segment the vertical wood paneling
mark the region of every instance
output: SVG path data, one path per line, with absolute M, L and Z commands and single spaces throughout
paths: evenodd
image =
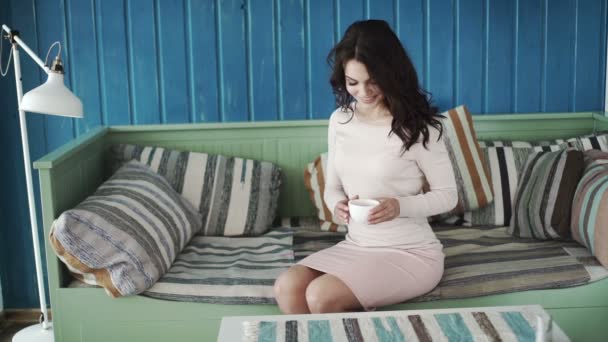
M 423 0 L 395 0 L 398 4 L 397 20 L 396 24 L 397 28 L 396 32 L 405 48 L 415 67 L 421 84 L 425 84 L 424 75 L 424 17 Z
M 132 120 L 129 91 L 130 86 L 129 79 L 129 67 L 127 54 L 128 43 L 126 39 L 125 8 L 124 0 L 96 0 L 96 22 L 99 27 L 98 34 L 99 58 L 97 62 L 100 68 L 102 103 L 103 113 L 105 124 L 110 125 L 131 124 Z M 76 70 L 67 70 L 71 75 Z
M 574 43 L 574 37 L 576 8 L 576 1 L 568 0 L 551 0 L 547 1 L 546 24 L 547 29 L 546 36 L 546 55 L 549 56 L 546 61 L 546 79 L 545 84 L 546 94 L 544 111 L 568 111 L 572 110 L 573 87 Z
M 602 107 L 604 94 L 603 92 L 604 72 L 599 72 L 594 66 L 601 65 L 604 61 L 605 45 L 605 29 L 606 18 L 597 15 L 597 13 L 603 13 L 605 2 L 594 0 L 578 0 L 578 17 L 576 31 L 576 39 L 575 62 L 574 77 L 573 110 L 578 111 L 583 111 L 596 110 Z M 597 42 L 604 42 L 600 44 Z
M 342 37 L 348 27 L 355 21 L 360 20 L 364 18 L 364 10 L 365 4 L 364 0 L 333 0 L 336 1 L 335 8 L 337 9 L 336 18 L 338 22 L 338 37 L 335 38 L 338 40 Z
M 487 57 L 488 72 L 487 76 L 486 93 L 487 95 L 485 112 L 490 113 L 507 113 L 513 111 L 512 104 L 513 100 L 514 42 L 515 2 L 511 1 L 487 1 L 488 8 Z
M 129 65 L 131 90 L 130 94 L 133 108 L 135 124 L 152 124 L 161 122 L 158 77 L 158 52 L 156 41 L 155 12 L 153 0 L 145 1 L 126 1 L 128 24 L 127 24 L 129 47 Z
M 514 110 L 518 112 L 537 112 L 541 110 L 541 76 L 543 68 L 542 64 L 543 52 L 543 35 L 542 16 L 543 0 L 524 1 L 519 0 L 518 4 L 516 38 L 517 43 L 515 60 L 516 68 L 514 76 L 516 84 L 516 92 L 515 97 Z
M 423 86 L 432 93 L 435 104 L 442 110 L 464 103 L 475 113 L 602 110 L 604 104 L 607 0 L 521 0 L 505 1 L 483 0 L 268 0 L 0 0 L 1 19 L 20 31 L 25 42 L 43 58 L 52 42 L 62 40 L 67 85 L 84 101 L 85 119 L 78 120 L 27 114 L 31 154 L 33 159 L 99 124 L 130 124 L 327 118 L 334 108 L 334 100 L 328 81 L 327 54 L 351 23 L 364 18 L 385 19 L 391 24 L 411 57 Z M 6 120 L 0 128 L 2 146 L 16 146 L 6 151 L 11 164 L 2 171 L 4 194 L 0 202 L 10 206 L 0 212 L 0 220 L 8 227 L 19 227 L 24 229 L 0 229 L 0 237 L 12 243 L 4 243 L 0 270 L 5 270 L 3 287 L 6 308 L 37 307 L 37 298 L 13 79 L 0 82 Z M 24 91 L 37 87 L 46 77 L 26 54 L 21 52 Z
M 455 65 L 456 80 L 455 89 L 455 105 L 466 104 L 472 112 L 478 113 L 482 111 L 482 98 L 484 94 L 482 90 L 483 76 L 481 67 L 483 64 L 483 53 L 481 43 L 484 37 L 483 32 L 483 0 L 461 0 L 457 3 L 456 16 L 456 38 L 458 43 L 457 47 Z
M 275 58 L 275 49 L 273 31 L 274 14 L 275 9 L 272 2 L 268 1 L 257 3 L 254 7 L 249 1 L 248 14 L 248 34 L 250 59 L 249 68 L 250 77 L 249 78 L 250 88 L 249 90 L 252 98 L 251 119 L 258 121 L 277 120 L 279 114 L 277 99 L 277 62 Z
M 374 0 L 372 4 L 370 1 L 369 10 L 369 19 L 381 19 L 387 21 L 392 28 L 395 29 L 395 5 L 394 1 L 398 0 Z
M 244 13 L 245 9 L 240 0 L 227 0 L 217 2 L 218 10 L 218 29 L 220 57 L 221 81 L 222 121 L 247 121 L 249 116 L 248 109 L 247 74 Z
M 190 89 L 194 121 L 198 121 L 215 122 L 220 121 L 220 106 L 219 89 L 220 89 L 218 55 L 217 38 L 216 8 L 214 1 L 206 1 L 186 0 L 188 17 L 187 22 L 189 27 L 187 36 L 191 46 L 190 57 L 191 82 Z
M 13 74 L 9 72 L 6 77 L 0 77 L 0 87 L 3 91 L 3 95 L 0 98 L 0 108 L 4 108 L 3 122 L 3 126 L 10 128 L 15 127 L 16 121 L 16 108 L 12 110 L 10 109 L 16 96 L 16 92 L 14 86 L 14 78 L 9 77 Z M 8 276 L 9 272 L 7 263 L 1 261 L 9 259 L 10 255 L 6 246 L 10 241 L 8 237 L 9 232 L 5 229 L 0 228 L 0 310 L 4 310 L 6 303 L 4 292 L 3 284 L 8 284 L 9 280 Z M 0 222 L 7 223 L 14 220 L 14 213 L 12 212 L 12 199 L 7 196 L 0 196 Z M 0 168 L 0 188 L 6 191 L 14 190 L 14 181 L 11 168 L 5 167 Z M 0 10 L 0 22 L 10 24 L 10 13 L 11 15 L 10 3 L 6 3 L 1 12 Z M 6 69 L 5 64 L 9 56 L 10 48 L 3 41 L 2 60 L 2 70 Z M 13 143 L 11 134 L 0 134 L 0 146 L 9 146 Z M 11 158 L 8 160 L 15 160 L 14 154 L 17 149 L 13 148 L 6 148 L 4 151 L 6 158 Z
M 303 0 L 286 0 L 276 2 L 280 4 L 280 16 L 279 20 L 281 47 L 279 51 L 281 72 L 281 90 L 282 98 L 278 99 L 282 101 L 283 115 L 282 119 L 303 119 L 307 118 L 306 79 L 305 65 L 306 61 L 305 57 L 304 24 L 303 18 L 304 14 Z
M 425 81 L 427 89 L 432 93 L 435 104 L 444 110 L 449 108 L 454 104 L 453 93 L 454 69 L 453 70 L 454 56 L 454 3 L 451 1 L 437 0 L 427 0 L 427 6 L 426 12 L 428 17 L 426 21 L 427 43 L 426 70 Z
M 162 105 L 161 112 L 163 122 L 172 123 L 190 122 L 188 98 L 189 100 L 189 84 L 187 74 L 188 63 L 186 63 L 186 42 L 184 12 L 184 0 L 157 0 L 156 5 L 157 29 L 157 37 L 159 44 L 159 64 L 161 73 L 160 84 L 160 97 Z
M 96 23 L 94 1 L 63 0 L 65 4 L 65 11 L 69 13 L 70 41 L 66 47 L 70 50 L 71 63 L 66 64 L 66 69 L 69 73 L 66 78 L 72 81 L 71 87 L 73 92 L 82 99 L 88 99 L 83 104 L 84 118 L 80 120 L 66 119 L 75 123 L 77 135 L 100 125 L 102 121 L 101 106 L 101 97 L 99 85 L 99 70 L 96 29 Z M 51 16 L 52 23 L 47 23 L 43 27 L 59 27 L 55 24 L 54 16 Z M 48 17 L 48 12 L 42 12 L 44 17 Z M 64 134 L 56 134 L 60 137 L 67 138 Z M 49 140 L 49 149 L 53 145 Z M 78 73 L 70 72 L 78 69 Z M 66 140 L 58 142 L 62 145 Z M 72 45 L 71 42 L 79 42 Z M 74 17 L 74 13 L 79 14 Z
M 307 62 L 310 66 L 308 69 L 309 72 L 307 76 L 310 81 L 309 85 L 310 111 L 312 118 L 328 118 L 333 110 L 335 101 L 333 96 L 331 87 L 328 81 L 331 71 L 326 60 L 327 54 L 335 43 L 332 35 L 333 29 L 333 8 L 332 3 L 324 0 L 309 0 L 309 13 L 307 26 L 309 31 L 309 54 Z

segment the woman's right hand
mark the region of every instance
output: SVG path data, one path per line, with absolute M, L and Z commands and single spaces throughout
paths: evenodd
M 338 202 L 335 207 L 334 212 L 335 219 L 337 220 L 337 223 L 342 224 L 344 225 L 349 223 L 350 219 L 350 216 L 348 207 L 348 203 L 349 199 L 345 199 L 343 200 Z M 359 197 L 360 196 L 356 195 L 350 198 L 351 199 L 358 199 Z

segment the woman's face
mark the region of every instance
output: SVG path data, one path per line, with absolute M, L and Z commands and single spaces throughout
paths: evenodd
M 382 104 L 383 95 L 379 87 L 374 80 L 370 78 L 366 66 L 357 60 L 351 59 L 344 66 L 346 89 L 350 95 L 354 97 L 357 102 L 358 107 L 365 110 L 374 109 Z

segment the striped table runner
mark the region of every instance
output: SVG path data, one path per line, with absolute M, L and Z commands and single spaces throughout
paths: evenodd
M 346 341 L 350 342 L 369 341 L 385 342 L 410 341 L 535 341 L 536 333 L 536 313 L 524 311 L 507 311 L 503 312 L 491 311 L 479 312 L 428 313 L 422 314 L 339 318 L 321 320 L 309 319 L 302 320 L 248 321 L 243 322 L 243 341 L 254 342 L 333 342 Z M 540 315 L 544 322 L 549 322 L 549 317 L 544 312 Z

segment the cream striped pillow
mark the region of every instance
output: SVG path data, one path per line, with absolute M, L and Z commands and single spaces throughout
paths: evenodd
M 272 223 L 276 214 L 281 180 L 281 168 L 270 162 L 193 152 L 172 150 L 159 147 L 122 144 L 112 146 L 110 153 L 111 163 L 114 169 L 133 159 L 140 161 L 165 178 L 171 186 L 195 207 L 203 215 L 203 225 L 202 234 L 216 236 L 261 235 L 272 227 Z
M 323 153 L 312 162 L 308 164 L 304 173 L 304 178 L 305 186 L 310 194 L 311 200 L 317 211 L 317 215 L 320 222 L 320 227 L 322 231 L 340 231 L 344 232 L 347 230 L 346 226 L 333 222 L 333 218 L 331 212 L 325 203 L 323 198 L 325 185 L 325 168 L 327 164 L 328 153 Z

